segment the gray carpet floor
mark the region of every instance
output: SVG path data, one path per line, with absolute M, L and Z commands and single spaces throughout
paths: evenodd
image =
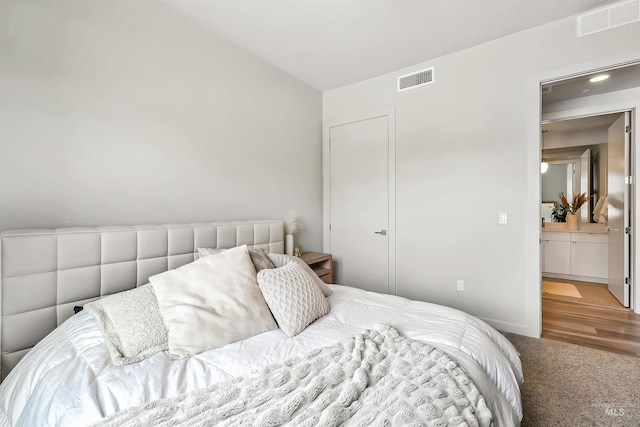
M 515 345 L 521 355 L 525 380 L 521 390 L 524 416 L 521 427 L 548 427 L 552 426 L 571 427 L 593 427 L 597 426 L 626 427 L 640 426 L 640 358 L 603 351 L 547 339 L 536 339 L 505 333 L 506 337 Z

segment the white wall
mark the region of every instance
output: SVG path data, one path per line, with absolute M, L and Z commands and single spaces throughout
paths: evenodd
M 539 81 L 640 57 L 640 22 L 579 39 L 575 35 L 575 22 L 573 18 L 542 26 L 353 85 L 324 93 L 323 116 L 325 124 L 385 109 L 396 108 L 396 245 L 397 289 L 399 295 L 445 304 L 471 312 L 504 330 L 534 336 L 540 335 L 540 268 L 539 264 L 540 208 L 540 124 Z M 435 66 L 435 84 L 400 93 L 396 92 L 396 77 L 429 66 Z M 509 224 L 498 226 L 498 214 L 501 210 L 508 213 Z M 456 279 L 465 279 L 465 292 L 456 292 Z M 329 150 L 325 127 L 324 148 Z
M 321 163 L 321 93 L 207 31 L 194 22 L 158 2 L 68 1 L 2 1 L 0 12 L 0 230 L 28 227 L 83 226 L 264 218 L 285 219 L 290 210 L 295 210 L 307 229 L 299 234 L 299 242 L 309 249 L 321 249 L 321 214 L 322 198 Z

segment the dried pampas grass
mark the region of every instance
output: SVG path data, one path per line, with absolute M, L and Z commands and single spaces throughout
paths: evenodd
M 287 219 L 284 224 L 285 228 L 285 233 L 288 234 L 294 234 L 299 231 L 303 230 L 303 224 L 298 220 L 294 211 L 291 211 Z
M 578 211 L 583 204 L 590 198 L 586 196 L 586 193 L 583 193 L 574 195 L 572 202 L 570 204 L 563 193 L 560 193 L 559 196 L 561 202 L 564 207 L 569 213 L 574 214 Z

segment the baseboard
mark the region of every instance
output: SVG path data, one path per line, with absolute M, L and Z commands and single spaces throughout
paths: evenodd
M 528 325 L 515 324 L 513 323 L 500 321 L 498 320 L 478 317 L 499 331 L 512 333 L 533 338 L 540 338 L 540 334 L 535 331 Z

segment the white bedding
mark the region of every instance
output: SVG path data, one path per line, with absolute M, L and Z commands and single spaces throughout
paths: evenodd
M 0 386 L 0 425 L 21 426 L 74 426 L 94 423 L 115 412 L 161 398 L 167 398 L 254 371 L 263 366 L 304 354 L 313 349 L 331 345 L 372 327 L 376 323 L 387 323 L 399 330 L 404 336 L 429 343 L 449 354 L 465 369 L 485 398 L 498 426 L 518 425 L 522 417 L 519 387 L 523 375 L 516 349 L 499 333 L 482 321 L 457 310 L 437 305 L 368 292 L 354 288 L 332 285 L 333 293 L 330 297 L 331 312 L 291 339 L 278 329 L 182 360 L 170 360 L 166 352 L 159 353 L 139 363 L 122 366 L 113 366 L 98 325 L 92 315 L 82 312 L 67 321 L 42 341 L 21 361 Z

